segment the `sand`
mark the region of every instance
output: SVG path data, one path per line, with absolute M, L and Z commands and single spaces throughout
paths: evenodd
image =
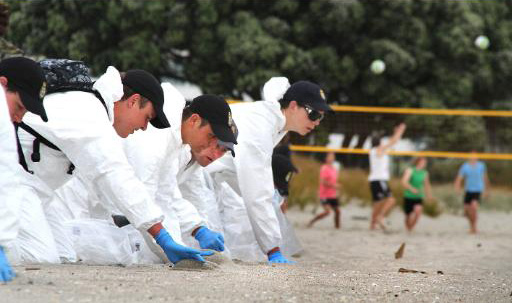
M 270 266 L 265 264 L 231 263 L 222 263 L 216 268 L 205 270 L 173 270 L 164 265 L 120 267 L 112 266 L 62 265 L 40 265 L 15 267 L 18 275 L 15 281 L 6 285 L 0 285 L 0 302 L 243 302 L 252 301 L 270 302 L 507 302 L 512 302 L 512 214 L 482 212 L 480 218 L 480 235 L 468 235 L 466 219 L 460 216 L 443 215 L 435 219 L 422 216 L 416 230 L 410 234 L 405 232 L 403 226 L 403 214 L 396 209 L 387 220 L 388 233 L 367 231 L 370 208 L 360 208 L 353 205 L 343 208 L 341 230 L 333 230 L 332 217 L 321 221 L 311 229 L 305 228 L 306 223 L 312 216 L 311 212 L 290 211 L 289 215 L 307 251 L 302 257 L 296 258 L 297 264 L 289 266 Z M 395 253 L 403 242 L 406 243 L 402 258 L 395 260 Z M 399 273 L 399 268 L 417 270 L 419 273 Z

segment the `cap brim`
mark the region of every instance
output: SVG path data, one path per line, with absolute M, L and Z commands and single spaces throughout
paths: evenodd
M 40 116 L 43 121 L 47 123 L 48 120 L 46 112 L 44 108 L 42 99 L 36 98 L 28 94 L 21 90 L 18 90 L 19 94 L 23 104 L 28 111 Z
M 323 102 L 316 102 L 309 105 L 311 106 L 316 110 L 327 112 L 329 112 L 333 111 L 332 109 L 327 103 Z
M 225 125 L 217 124 L 210 123 L 212 130 L 219 140 L 226 142 L 231 142 L 235 144 L 237 144 L 236 138 L 235 135 L 231 129 L 231 128 Z
M 163 109 L 158 109 L 160 110 L 155 109 L 156 115 L 156 116 L 154 119 L 150 120 L 150 122 L 155 128 L 162 129 L 170 127 L 170 124 L 163 111 Z
M 234 144 L 231 142 L 226 142 L 218 139 L 218 145 L 222 146 L 229 150 L 231 153 L 232 157 L 235 157 Z

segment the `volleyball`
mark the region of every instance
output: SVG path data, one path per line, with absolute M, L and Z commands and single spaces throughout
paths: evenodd
M 490 44 L 489 38 L 488 37 L 484 35 L 481 35 L 477 37 L 474 42 L 475 46 L 483 50 L 488 48 Z
M 386 67 L 386 66 L 383 60 L 377 59 L 372 62 L 370 66 L 371 71 L 375 74 L 380 74 L 384 72 Z

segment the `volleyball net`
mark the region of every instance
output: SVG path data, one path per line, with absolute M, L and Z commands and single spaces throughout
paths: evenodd
M 323 123 L 327 124 L 323 131 L 329 135 L 330 142 L 327 146 L 313 145 L 301 145 L 295 144 L 291 146 L 292 151 L 309 152 L 326 152 L 331 151 L 344 154 L 367 154 L 371 146 L 371 139 L 377 137 L 385 138 L 391 136 L 395 126 L 402 122 L 407 124 L 407 129 L 402 139 L 390 153 L 396 156 L 447 158 L 468 158 L 476 156 L 481 159 L 496 160 L 512 160 L 512 148 L 509 143 L 512 138 L 512 111 L 504 110 L 477 110 L 381 107 L 355 106 L 338 106 L 334 105 L 332 114 L 328 115 Z M 339 142 L 333 142 L 332 138 L 337 136 Z

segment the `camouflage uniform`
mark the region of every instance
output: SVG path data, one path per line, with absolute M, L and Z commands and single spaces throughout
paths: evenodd
M 0 37 L 0 60 L 1 60 L 12 57 L 24 56 L 24 52 L 13 44 L 2 37 Z
M 0 60 L 7 58 L 13 57 L 24 56 L 24 52 L 13 44 L 5 39 L 4 37 L 7 31 L 9 20 L 9 8 L 8 4 L 3 1 L 0 1 Z

